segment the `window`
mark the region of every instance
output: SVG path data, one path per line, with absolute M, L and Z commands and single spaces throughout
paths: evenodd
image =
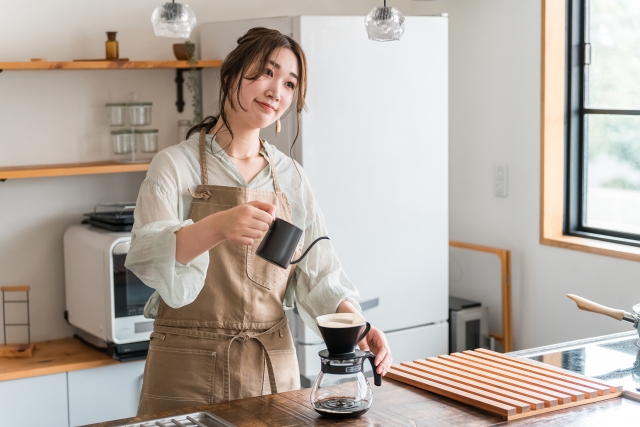
M 640 246 L 640 0 L 567 0 L 566 99 L 565 127 L 566 150 L 563 234 L 635 246 Z

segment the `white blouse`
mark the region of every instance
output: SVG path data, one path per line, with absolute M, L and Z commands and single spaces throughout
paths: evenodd
M 154 157 L 140 189 L 135 210 L 131 245 L 124 265 L 155 292 L 145 306 L 144 315 L 148 318 L 156 318 L 160 298 L 172 308 L 184 307 L 194 301 L 203 287 L 209 263 L 209 253 L 205 252 L 187 264 L 182 264 L 175 259 L 176 247 L 175 231 L 194 222 L 187 218 L 192 200 L 188 190 L 194 192 L 201 181 L 201 169 L 199 164 L 198 135 L 194 134 L 187 140 L 163 150 Z M 295 272 L 288 286 L 283 305 L 285 309 L 292 309 L 294 298 L 303 321 L 318 334 L 314 319 L 318 316 L 335 312 L 341 302 L 346 299 L 359 310 L 358 292 L 346 275 L 329 241 L 323 240 L 316 244 L 304 259 L 295 265 Z M 292 209 L 293 223 L 303 230 L 303 250 L 317 238 L 328 235 L 321 212 L 314 197 L 308 180 L 302 167 L 272 145 L 265 143 L 274 161 L 282 191 L 286 194 Z M 241 187 L 270 191 L 274 191 L 271 169 L 274 165 L 268 164 L 250 183 L 246 182 L 234 164 L 211 135 L 207 135 L 207 163 L 210 185 Z M 261 154 L 269 161 L 263 147 Z

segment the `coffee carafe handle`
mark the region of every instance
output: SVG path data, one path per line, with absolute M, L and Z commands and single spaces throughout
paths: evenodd
M 376 367 L 374 363 L 375 359 L 375 355 L 371 352 L 367 351 L 365 355 L 365 356 L 370 362 L 373 370 L 374 378 L 374 384 L 377 386 L 381 386 L 382 376 L 376 371 Z

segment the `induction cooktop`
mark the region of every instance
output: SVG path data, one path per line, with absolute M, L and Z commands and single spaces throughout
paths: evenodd
M 640 339 L 637 332 L 631 332 L 572 342 L 510 353 L 510 355 L 525 358 L 564 369 L 619 385 L 623 386 L 623 396 L 640 400 Z

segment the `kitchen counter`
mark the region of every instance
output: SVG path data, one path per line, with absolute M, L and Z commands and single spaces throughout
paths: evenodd
M 577 340 L 528 349 L 515 351 L 508 353 L 509 355 L 517 357 L 528 357 L 539 354 L 546 354 L 554 352 L 563 352 L 571 349 L 582 348 L 591 345 L 596 345 L 605 342 L 635 338 L 638 338 L 638 334 L 635 330 L 625 332 Z
M 74 338 L 66 338 L 55 340 L 37 342 L 33 356 L 21 358 L 0 358 L 0 381 L 12 380 L 79 370 L 112 365 L 121 363 L 106 354 L 96 350 Z
M 623 396 L 640 401 L 640 342 L 637 332 L 635 330 L 627 332 L 568 342 L 509 353 L 517 357 L 525 358 L 599 379 L 623 388 Z
M 310 388 L 301 390 L 190 408 L 183 410 L 158 414 L 147 419 L 173 416 L 189 412 L 208 411 L 240 427 L 311 426 L 442 426 L 467 426 L 471 427 L 504 425 L 508 423 L 496 416 L 441 396 L 418 389 L 390 379 L 383 379 L 383 386 L 373 387 L 374 401 L 371 409 L 364 415 L 358 419 L 335 420 L 323 418 L 312 409 L 309 399 Z M 617 398 L 587 405 L 579 406 L 530 418 L 508 422 L 509 425 L 544 426 L 556 425 L 595 426 L 611 425 L 640 418 L 640 403 L 630 399 Z M 133 418 L 129 419 L 95 424 L 90 427 L 113 427 L 127 423 L 139 422 L 144 419 Z
M 190 408 L 180 411 L 157 414 L 146 419 L 170 416 L 188 412 L 207 411 L 217 415 L 238 426 L 298 426 L 307 425 L 366 426 L 437 426 L 446 425 L 489 426 L 507 424 L 499 417 L 438 395 L 421 390 L 390 379 L 383 379 L 383 387 L 372 387 L 374 394 L 374 402 L 370 411 L 360 418 L 340 421 L 323 418 L 313 410 L 309 401 L 309 389 Z M 0 381 L 17 379 L 112 365 L 121 363 L 73 338 L 38 342 L 34 356 L 29 358 L 0 359 Z M 640 418 L 640 402 L 624 398 L 617 398 L 510 422 L 508 424 L 534 426 L 551 425 L 600 426 L 610 423 L 629 421 Z M 138 422 L 142 419 L 130 419 L 93 424 L 92 427 L 114 427 L 129 422 Z M 554 350 L 574 347 L 584 342 L 573 342 L 547 347 Z M 544 349 L 539 348 L 511 354 L 522 356 Z
M 481 426 L 509 425 L 544 426 L 554 425 L 571 426 L 595 426 L 610 425 L 640 419 L 640 401 L 620 397 L 543 414 L 510 422 L 505 421 L 499 416 L 491 414 L 462 403 L 389 379 L 383 379 L 383 385 L 379 387 L 372 386 L 374 397 L 372 408 L 364 415 L 358 419 L 335 420 L 323 418 L 313 410 L 309 400 L 310 388 L 301 390 L 190 408 L 178 411 L 161 413 L 147 418 L 134 418 L 95 424 L 90 427 L 114 427 L 128 423 L 139 422 L 148 419 L 169 417 L 190 412 L 206 411 L 216 415 L 238 426 L 255 427 L 323 425 L 348 426 L 442 426 L 448 425 Z M 637 337 L 635 332 L 628 332 L 516 352 L 509 354 L 521 357 L 553 351 L 562 351 L 617 340 Z

